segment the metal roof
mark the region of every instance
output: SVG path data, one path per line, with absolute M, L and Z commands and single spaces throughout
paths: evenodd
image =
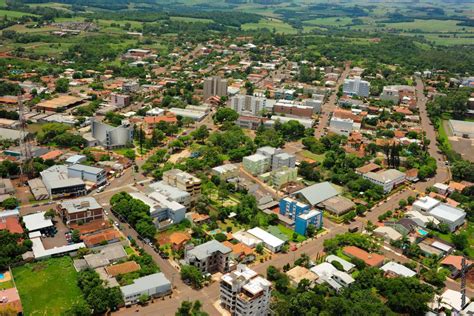
M 171 284 L 169 280 L 165 276 L 162 272 L 157 273 L 153 274 L 147 276 L 136 279 L 133 284 L 128 285 L 120 288 L 122 293 L 125 297 L 140 293 L 159 287 L 168 285 L 171 289 Z
M 197 259 L 202 260 L 208 257 L 214 253 L 216 252 L 220 252 L 224 254 L 229 253 L 232 251 L 232 250 L 216 240 L 211 240 L 192 249 L 187 252 L 187 255 L 190 256 L 196 257 Z
M 295 192 L 294 194 L 301 194 L 311 205 L 315 205 L 320 203 L 326 200 L 339 194 L 340 192 L 329 182 L 322 182 L 305 188 L 301 190 Z
M 442 203 L 434 208 L 429 212 L 430 214 L 431 215 L 439 219 L 443 219 L 447 220 L 451 222 L 454 222 L 466 216 L 466 214 L 462 209 L 456 208 L 446 204 Z

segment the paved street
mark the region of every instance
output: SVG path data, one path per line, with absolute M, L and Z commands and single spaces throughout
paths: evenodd
M 398 207 L 398 201 L 418 192 L 424 192 L 426 188 L 437 182 L 443 182 L 449 180 L 449 171 L 444 164 L 444 158 L 436 146 L 436 133 L 427 116 L 426 109 L 426 99 L 423 94 L 423 83 L 417 78 L 417 94 L 422 126 L 430 142 L 429 151 L 430 155 L 436 159 L 439 168 L 435 177 L 424 182 L 419 182 L 414 185 L 414 189 L 408 188 L 392 195 L 382 203 L 374 208 L 364 217 L 358 217 L 355 222 L 349 225 L 335 224 L 327 220 L 325 222 L 326 234 L 310 240 L 299 246 L 297 250 L 286 254 L 274 254 L 271 259 L 262 263 L 258 262 L 251 267 L 259 273 L 265 275 L 267 267 L 271 265 L 281 268 L 288 263 L 292 264 L 301 254 L 305 253 L 314 258 L 323 251 L 323 241 L 347 231 L 349 227 L 359 226 L 361 230 L 368 220 L 375 223 L 379 215 L 389 210 L 393 210 Z M 219 295 L 219 287 L 217 282 L 199 291 L 194 290 L 184 284 L 180 279 L 178 270 L 167 261 L 163 259 L 149 246 L 139 242 L 142 247 L 153 257 L 167 277 L 172 281 L 175 290 L 171 298 L 169 297 L 144 307 L 123 308 L 115 314 L 122 315 L 136 315 L 137 311 L 141 315 L 172 315 L 183 300 L 199 300 L 204 303 L 203 309 L 211 315 L 221 315 L 213 305 Z M 323 127 L 327 125 L 331 112 L 336 108 L 336 97 L 334 93 L 324 107 L 324 114 L 315 133 L 317 137 L 322 135 Z M 396 261 L 403 262 L 409 259 L 392 251 L 384 250 L 386 256 Z M 122 225 L 124 234 L 137 238 L 137 233 L 126 225 Z M 459 289 L 459 284 L 449 279 L 446 283 L 448 288 Z M 337 84 L 340 85 L 350 70 L 346 67 Z M 99 198 L 103 199 L 110 198 L 109 194 L 104 194 Z M 468 289 L 468 295 L 474 295 L 472 289 Z M 203 122 L 196 124 L 194 128 L 207 123 Z M 113 188 L 109 188 L 105 193 Z
M 317 127 L 315 129 L 315 137 L 318 139 L 322 137 L 324 133 L 324 128 L 328 127 L 331 115 L 337 107 L 337 92 L 339 91 L 339 87 L 343 84 L 348 75 L 350 71 L 350 63 L 347 63 L 345 69 L 341 74 L 337 82 L 334 92 L 330 96 L 326 103 L 322 107 L 321 111 L 322 111 Z

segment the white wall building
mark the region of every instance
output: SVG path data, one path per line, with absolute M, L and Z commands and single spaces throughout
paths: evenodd
M 370 88 L 370 83 L 367 81 L 362 80 L 361 78 L 356 76 L 357 77 L 355 77 L 351 79 L 345 79 L 343 87 L 343 93 L 347 95 L 356 96 L 367 97 L 369 96 Z
M 395 169 L 389 169 L 378 173 L 370 172 L 363 175 L 363 178 L 367 179 L 373 183 L 379 185 L 383 187 L 385 193 L 390 192 L 395 186 L 404 182 L 406 177 L 405 173 L 399 171 Z
M 221 277 L 220 286 L 220 295 L 221 305 L 233 315 L 237 316 L 254 315 L 262 316 L 269 315 L 269 309 L 271 297 L 271 282 L 260 276 L 254 271 L 243 265 L 238 265 L 236 270 Z
M 230 99 L 230 104 L 231 108 L 241 115 L 254 116 L 259 116 L 264 108 L 265 110 L 267 98 L 265 98 L 246 95 L 239 95 L 241 94 L 235 96 Z
M 275 253 L 280 251 L 285 242 L 284 241 L 269 233 L 258 227 L 254 227 L 256 228 L 249 229 L 247 232 L 252 235 L 261 240 L 266 248 L 271 251 Z
M 128 144 L 132 143 L 133 139 L 133 127 L 119 126 L 115 127 L 92 119 L 91 122 L 91 127 L 92 137 L 97 140 L 100 145 L 108 149 L 126 146 Z

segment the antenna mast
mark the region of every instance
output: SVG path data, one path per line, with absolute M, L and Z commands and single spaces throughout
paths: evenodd
M 27 182 L 32 171 L 32 155 L 31 151 L 30 144 L 27 138 L 28 134 L 27 129 L 27 122 L 26 122 L 24 105 L 23 103 L 21 93 L 19 93 L 18 96 L 19 111 L 20 127 L 21 132 L 20 143 L 21 159 L 22 159 L 20 167 L 20 171 L 21 173 L 20 178 L 22 184 Z

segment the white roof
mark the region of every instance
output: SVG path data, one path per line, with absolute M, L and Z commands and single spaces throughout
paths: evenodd
M 337 271 L 337 269 L 331 264 L 327 262 L 324 262 L 311 268 L 310 271 L 311 271 L 317 275 L 321 279 L 326 279 L 324 280 L 331 278 L 335 271 Z
M 416 275 L 416 272 L 415 272 L 408 268 L 402 265 L 395 262 L 389 262 L 387 263 L 381 267 L 381 270 L 388 272 L 386 271 L 392 272 L 400 276 L 407 277 L 411 277 Z
M 144 203 L 150 207 L 150 211 L 153 211 L 155 208 L 160 206 L 159 203 L 140 192 L 133 192 L 128 194 L 133 197 L 132 198 L 140 200 Z
M 261 243 L 263 241 L 244 231 L 240 231 L 233 234 L 233 237 L 240 242 L 252 248 Z
M 453 308 L 458 311 L 461 311 L 462 307 L 462 296 L 461 292 L 452 290 L 451 289 L 447 289 L 442 295 L 441 293 L 441 302 Z M 469 299 L 467 299 L 468 303 Z
M 339 262 L 342 266 L 345 272 L 349 271 L 355 267 L 355 265 L 335 255 L 328 255 L 325 260 L 328 263 L 335 261 Z
M 430 210 L 441 203 L 438 200 L 427 196 L 419 199 L 413 203 L 413 206 L 415 206 L 420 209 L 427 211 Z
M 321 212 L 317 210 L 314 209 L 312 210 L 307 213 L 302 214 L 298 216 L 298 217 L 302 219 L 307 220 L 313 217 L 317 216 L 322 213 Z
M 449 186 L 445 184 L 441 183 L 436 183 L 432 186 L 438 189 L 444 190 L 444 191 L 449 189 Z
M 413 210 L 410 211 L 406 212 L 405 215 L 409 218 L 413 220 L 419 225 L 421 225 L 418 223 L 419 222 L 424 223 L 422 224 L 425 225 L 430 222 L 432 222 L 437 225 L 439 224 L 439 221 L 435 218 L 432 216 L 426 216 L 417 211 Z M 418 220 L 419 221 L 417 222 L 416 220 Z
M 273 247 L 278 247 L 286 243 L 282 240 L 269 233 L 258 227 L 254 227 L 256 228 L 249 229 L 247 232 L 261 240 L 266 244 L 267 244 Z
M 44 214 L 47 212 L 42 212 L 38 213 L 27 215 L 23 217 L 23 221 L 25 224 L 26 229 L 31 232 L 32 231 L 38 230 L 49 227 L 53 226 L 51 219 L 45 219 Z
M 385 226 L 381 226 L 383 227 L 377 227 L 374 231 L 374 232 L 388 236 L 391 240 L 397 240 L 401 238 L 402 236 L 400 233 L 391 227 Z
M 249 281 L 248 283 L 243 286 L 244 289 L 249 292 L 253 295 L 255 295 L 259 293 L 265 289 L 271 286 L 271 282 L 260 276 L 257 276 Z
M 252 155 L 244 157 L 245 160 L 254 161 L 254 162 L 259 161 L 266 160 L 269 158 L 261 154 L 255 154 L 253 155 Z
M 431 245 L 433 247 L 437 248 L 446 252 L 449 252 L 452 248 L 452 247 L 444 243 L 438 241 L 434 241 Z
M 447 204 L 443 203 L 432 209 L 429 213 L 433 216 L 439 219 L 444 219 L 450 222 L 455 222 L 462 218 L 466 217 L 466 213 L 461 209 L 453 207 Z
M 84 243 L 80 243 L 53 248 L 51 249 L 45 249 L 41 240 L 41 238 L 33 238 L 32 240 L 31 238 L 32 244 L 32 250 L 35 258 L 38 259 L 44 258 L 65 253 L 72 252 L 77 250 L 81 248 L 85 248 L 86 247 Z
M 342 271 L 337 270 L 333 272 L 333 276 L 335 276 L 344 281 L 344 283 L 349 284 L 350 284 L 356 281 L 355 280 L 351 275 L 347 273 Z

